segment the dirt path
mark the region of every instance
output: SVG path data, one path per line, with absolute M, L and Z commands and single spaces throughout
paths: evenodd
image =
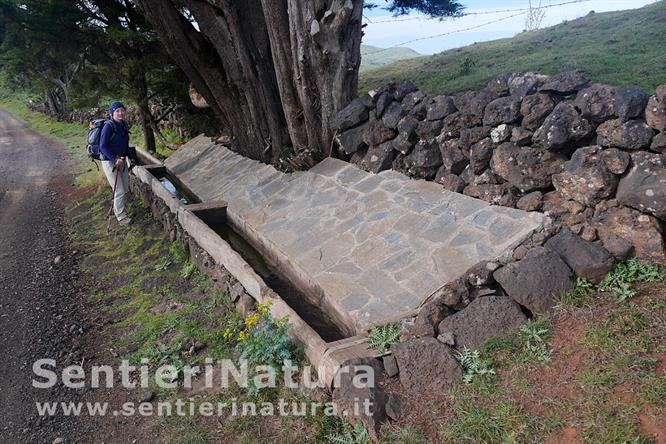
M 41 137 L 4 110 L 0 110 L 0 348 L 4 357 L 0 362 L 0 442 L 23 442 L 56 435 L 70 425 L 37 417 L 34 401 L 47 398 L 54 393 L 32 389 L 32 362 L 43 357 L 57 358 L 59 353 L 68 353 L 72 350 L 68 329 L 77 315 L 72 309 L 74 296 L 71 283 L 76 279 L 75 268 L 68 266 L 65 236 L 62 223 L 62 209 L 57 195 L 71 186 L 70 165 L 63 147 Z M 57 265 L 53 262 L 57 256 L 65 259 Z
M 64 205 L 79 193 L 72 185 L 72 162 L 61 144 L 41 137 L 8 112 L 0 110 L 0 348 L 3 356 L 0 362 L 0 442 L 52 442 L 59 437 L 69 442 L 73 436 L 81 437 L 89 434 L 83 423 L 76 418 L 38 416 L 35 401 L 75 401 L 81 395 L 73 390 L 56 386 L 52 390 L 32 388 L 32 365 L 38 358 L 56 359 L 58 369 L 79 362 L 91 352 L 82 344 L 94 339 L 95 333 L 86 314 L 79 282 L 77 253 L 68 249 L 63 211 Z

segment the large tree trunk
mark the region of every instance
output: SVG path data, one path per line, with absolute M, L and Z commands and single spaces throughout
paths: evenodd
M 59 94 L 57 89 L 51 88 L 45 90 L 45 103 L 47 112 L 56 115 L 62 115 L 64 112 L 64 108 L 63 101 Z
M 186 0 L 176 3 L 185 5 L 196 20 L 197 28 L 185 18 L 172 0 L 135 0 L 154 27 L 167 49 L 233 136 L 236 150 L 251 157 L 265 161 L 276 160 L 284 147 L 309 148 L 328 155 L 332 137 L 328 122 L 332 115 L 348 103 L 356 92 L 360 54 L 362 0 L 243 0 Z
M 333 114 L 349 103 L 356 94 L 360 61 L 360 48 L 362 33 L 363 0 L 317 0 L 313 1 L 287 0 L 262 0 L 263 10 L 267 20 L 276 73 L 282 97 L 282 102 L 295 146 L 308 146 L 329 156 L 332 137 L 329 121 Z M 304 142 L 302 136 L 301 131 L 305 131 Z
M 62 92 L 64 97 L 63 102 L 63 114 L 65 111 L 66 113 L 69 108 L 70 100 L 69 89 L 69 85 L 64 82 L 60 79 L 56 78 L 52 78 L 52 82 L 58 86 Z
M 269 162 L 272 148 L 278 150 L 289 144 L 289 137 L 279 98 L 279 94 L 273 70 L 269 42 L 259 0 L 234 1 L 230 0 L 204 1 L 184 1 L 196 19 L 200 32 L 186 20 L 170 0 L 137 0 L 147 18 L 153 25 L 167 49 L 219 117 L 222 123 L 232 134 L 236 150 L 252 158 Z

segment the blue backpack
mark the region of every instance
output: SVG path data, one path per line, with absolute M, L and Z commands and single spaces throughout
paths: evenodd
M 100 148 L 100 140 L 103 127 L 105 123 L 110 120 L 104 119 L 94 119 L 89 125 L 89 129 L 87 139 L 87 153 L 91 161 L 100 160 L 102 155 Z M 115 134 L 116 130 L 115 125 L 112 124 L 112 131 L 111 139 Z

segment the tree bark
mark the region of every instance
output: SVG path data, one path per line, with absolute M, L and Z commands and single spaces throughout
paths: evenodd
M 148 93 L 149 93 L 145 69 L 139 68 L 135 75 L 135 82 L 136 92 L 138 96 L 138 102 L 139 112 L 144 138 L 145 147 L 149 152 L 154 153 L 156 152 L 156 145 L 154 131 L 153 133 L 152 120 L 153 120 L 149 105 Z
M 62 90 L 64 98 L 63 102 L 63 112 L 66 112 L 69 108 L 70 101 L 69 90 L 69 85 L 64 82 L 60 79 L 56 78 L 53 78 L 52 81 L 55 84 Z
M 328 121 L 335 113 L 349 103 L 357 91 L 363 0 L 186 0 L 179 2 L 168 0 L 135 0 L 147 18 L 151 22 L 168 51 L 233 136 L 236 150 L 250 157 L 265 161 L 276 160 L 284 147 L 307 148 L 329 155 L 332 136 Z M 182 15 L 176 3 L 187 7 L 197 22 L 198 30 Z
M 136 0 L 148 19 L 152 23 L 171 56 L 180 66 L 234 137 L 235 149 L 250 157 L 265 161 L 271 161 L 271 150 L 277 152 L 290 143 L 272 64 L 270 48 L 263 15 L 259 13 L 261 7 L 259 0 L 234 1 L 230 0 L 184 1 L 197 21 L 201 33 L 185 19 L 170 0 Z
M 64 113 L 64 109 L 62 99 L 58 94 L 58 90 L 53 88 L 45 89 L 45 95 L 47 112 L 56 115 L 60 115 Z
M 267 18 L 278 80 L 283 96 L 283 105 L 287 115 L 302 114 L 305 122 L 300 123 L 307 133 L 307 145 L 329 156 L 332 137 L 329 121 L 334 114 L 349 103 L 357 93 L 362 25 L 363 0 L 321 0 L 304 2 L 297 0 L 262 0 L 263 8 Z M 292 91 L 297 97 L 293 99 Z
M 150 152 L 155 153 L 156 151 L 156 146 L 155 137 L 151 123 L 150 111 L 146 105 L 139 106 L 139 110 L 141 125 L 144 135 L 144 141 L 146 149 Z
M 173 150 L 177 149 L 175 145 L 167 141 L 165 137 L 162 134 L 156 122 L 152 121 L 151 124 L 153 131 L 155 137 L 160 140 L 161 143 L 168 148 L 172 150 Z

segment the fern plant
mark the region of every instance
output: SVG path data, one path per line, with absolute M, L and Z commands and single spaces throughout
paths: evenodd
M 387 352 L 390 345 L 398 342 L 400 337 L 400 331 L 394 325 L 388 324 L 380 327 L 375 326 L 371 327 L 368 344 L 371 348 L 375 348 L 382 354 Z
M 528 344 L 532 344 L 543 343 L 549 339 L 551 335 L 550 329 L 546 326 L 544 322 L 530 320 L 522 325 L 520 329 L 520 333 L 521 339 Z
M 613 294 L 618 302 L 623 302 L 635 296 L 636 295 L 636 291 L 632 289 L 629 283 L 625 282 L 619 282 L 617 286 L 612 289 Z
M 361 421 L 357 421 L 353 427 L 349 422 L 344 421 L 342 424 L 342 430 L 338 433 L 328 435 L 329 442 L 333 444 L 365 444 L 370 442 L 369 434 L 367 429 Z
M 465 346 L 462 352 L 457 352 L 457 358 L 465 372 L 462 380 L 467 384 L 471 383 L 477 376 L 483 377 L 486 376 L 495 375 L 494 369 L 490 368 L 489 363 L 485 360 L 482 359 L 478 350 L 471 351 L 468 347 Z

